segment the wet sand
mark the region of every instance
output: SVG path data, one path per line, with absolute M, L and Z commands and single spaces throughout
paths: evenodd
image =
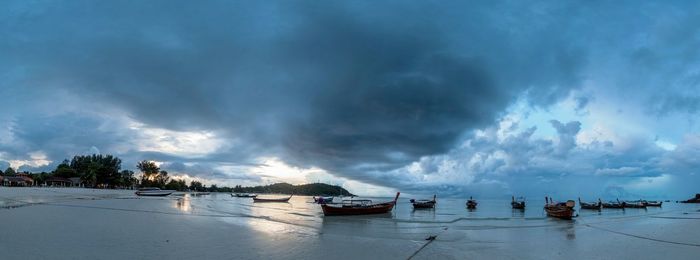
M 436 210 L 413 211 L 407 198 L 402 198 L 392 214 L 373 216 L 323 217 L 319 206 L 311 203 L 311 197 L 296 196 L 288 203 L 254 203 L 248 198 L 234 198 L 225 193 L 197 196 L 178 194 L 160 198 L 136 197 L 131 191 L 58 188 L 14 188 L 0 187 L 0 215 L 3 225 L 0 235 L 0 254 L 3 259 L 336 259 L 492 259 L 697 259 L 700 254 L 700 205 L 667 203 L 663 207 L 644 210 L 605 210 L 599 213 L 583 211 L 573 222 L 545 218 L 540 205 L 533 201 L 525 212 L 510 210 L 506 201 L 481 201 L 477 211 L 467 211 L 460 199 L 439 199 Z M 424 239 L 431 235 L 438 236 L 432 242 Z

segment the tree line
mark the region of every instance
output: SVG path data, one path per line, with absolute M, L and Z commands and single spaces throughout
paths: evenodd
M 134 171 L 121 169 L 122 160 L 116 156 L 97 154 L 91 155 L 76 155 L 70 161 L 66 159 L 56 167 L 53 171 L 37 173 L 21 172 L 30 177 L 38 184 L 43 184 L 49 177 L 72 178 L 80 178 L 83 187 L 119 189 L 141 187 L 157 187 L 163 189 L 182 191 L 233 192 L 262 193 L 275 193 L 305 195 L 311 195 L 352 196 L 349 192 L 341 187 L 320 183 L 296 185 L 281 183 L 263 186 L 245 187 L 238 185 L 234 187 L 219 187 L 214 184 L 208 187 L 199 181 L 191 181 L 189 185 L 183 180 L 172 179 L 168 176 L 168 172 L 159 168 L 155 162 L 144 160 L 137 163 L 136 167 L 141 173 L 140 179 L 135 177 Z M 4 171 L 0 170 L 0 176 L 14 176 L 18 174 L 11 166 Z

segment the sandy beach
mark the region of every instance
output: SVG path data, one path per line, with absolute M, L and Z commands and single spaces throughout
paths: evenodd
M 667 203 L 663 207 L 640 210 L 589 212 L 583 211 L 573 222 L 545 218 L 540 205 L 533 202 L 525 212 L 513 211 L 499 201 L 484 201 L 476 211 L 465 210 L 460 199 L 441 199 L 436 210 L 414 211 L 403 197 L 391 215 L 344 217 L 323 217 L 320 208 L 308 197 L 296 196 L 288 203 L 253 204 L 251 199 L 235 198 L 225 193 L 197 196 L 178 194 L 160 198 L 138 198 L 130 190 L 105 190 L 58 188 L 2 188 L 0 194 L 0 218 L 5 224 L 0 235 L 1 259 L 330 259 L 557 259 L 565 257 L 569 259 L 696 259 L 700 252 L 699 205 Z M 431 235 L 438 236 L 432 242 L 424 239 Z

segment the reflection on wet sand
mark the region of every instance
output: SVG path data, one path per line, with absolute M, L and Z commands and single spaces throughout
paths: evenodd
M 415 219 L 435 220 L 436 218 L 436 212 L 435 208 L 431 208 L 427 209 L 413 209 L 410 216 Z
M 175 202 L 176 206 L 175 207 L 179 210 L 183 212 L 190 213 L 192 212 L 192 207 L 191 202 L 189 196 L 182 196 L 184 197 L 178 198 Z
M 512 209 L 511 208 L 512 212 L 511 216 L 514 218 L 520 218 L 525 216 L 525 209 Z

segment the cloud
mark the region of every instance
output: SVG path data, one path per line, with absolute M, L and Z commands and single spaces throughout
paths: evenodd
M 550 120 L 550 122 L 556 130 L 558 134 L 558 142 L 557 151 L 559 156 L 565 156 L 570 150 L 576 146 L 576 136 L 579 132 L 581 128 L 581 123 L 576 121 L 569 122 L 565 124 L 563 124 L 557 120 Z
M 659 162 L 667 163 L 664 170 L 691 164 L 692 148 L 681 145 L 669 156 L 642 136 L 621 136 L 622 125 L 597 136 L 582 117 L 595 116 L 610 102 L 610 111 L 640 111 L 642 119 L 615 114 L 639 122 L 677 112 L 696 113 L 697 23 L 690 7 L 672 3 L 626 6 L 620 3 L 518 2 L 497 3 L 453 2 L 376 3 L 350 2 L 210 2 L 168 1 L 95 3 L 91 1 L 57 2 L 10 1 L 0 12 L 0 96 L 9 97 L 0 116 L 0 160 L 26 160 L 39 150 L 53 163 L 76 154 L 98 151 L 122 156 L 126 169 L 143 159 L 162 161 L 165 169 L 199 178 L 257 181 L 262 178 L 248 173 L 263 158 L 276 158 L 292 169 L 320 169 L 339 178 L 380 187 L 394 187 L 417 191 L 426 186 L 458 194 L 472 190 L 504 192 L 522 182 L 523 190 L 536 190 L 540 184 L 587 177 L 623 186 L 613 173 L 626 167 L 641 169 L 637 177 L 660 177 Z M 521 101 L 528 110 L 547 110 L 565 98 L 573 98 L 572 117 L 555 110 L 534 126 L 502 121 L 510 106 Z
M 633 176 L 642 172 L 642 169 L 638 167 L 622 167 L 618 168 L 609 168 L 597 169 L 595 173 L 595 175 L 602 176 Z
M 561 30 L 555 22 L 540 24 L 541 28 L 518 37 L 505 34 L 507 28 L 491 22 L 496 18 L 479 12 L 488 6 L 473 5 L 466 21 L 455 20 L 466 16 L 438 6 L 421 4 L 397 9 L 389 4 L 369 8 L 359 4 L 310 3 L 291 6 L 283 3 L 253 4 L 243 7 L 233 3 L 213 3 L 205 7 L 182 2 L 178 4 L 157 5 L 132 3 L 46 5 L 30 12 L 20 4 L 9 15 L 26 17 L 2 28 L 10 38 L 5 44 L 9 64 L 21 63 L 26 66 L 25 76 L 15 75 L 15 83 L 33 91 L 62 90 L 61 94 L 77 96 L 92 101 L 84 104 L 87 109 L 103 109 L 126 114 L 145 125 L 178 131 L 214 131 L 228 138 L 236 138 L 260 155 L 275 155 L 296 165 L 324 167 L 339 175 L 353 175 L 370 168 L 387 170 L 399 167 L 422 156 L 442 153 L 450 149 L 465 130 L 489 125 L 515 96 L 526 91 L 536 104 L 545 105 L 555 101 L 577 85 L 578 70 L 585 61 L 582 51 L 575 45 L 558 46 L 565 38 L 551 37 L 545 46 L 529 42 L 532 36 L 545 33 L 546 29 Z M 502 42 L 520 43 L 529 48 L 527 55 Z M 426 15 L 423 8 L 431 8 L 443 15 Z M 41 138 L 41 133 L 21 137 L 28 139 Z M 473 22 L 484 23 L 488 28 L 472 27 Z M 62 126 L 84 125 L 91 122 L 73 122 Z M 537 61 L 529 59 L 529 55 L 541 55 Z M 557 77 L 538 77 L 549 72 Z M 90 144 L 104 150 L 105 145 Z M 260 17 L 278 17 L 274 19 L 256 19 Z M 201 14 L 190 15 L 194 9 Z M 50 45 L 53 51 L 44 51 Z

